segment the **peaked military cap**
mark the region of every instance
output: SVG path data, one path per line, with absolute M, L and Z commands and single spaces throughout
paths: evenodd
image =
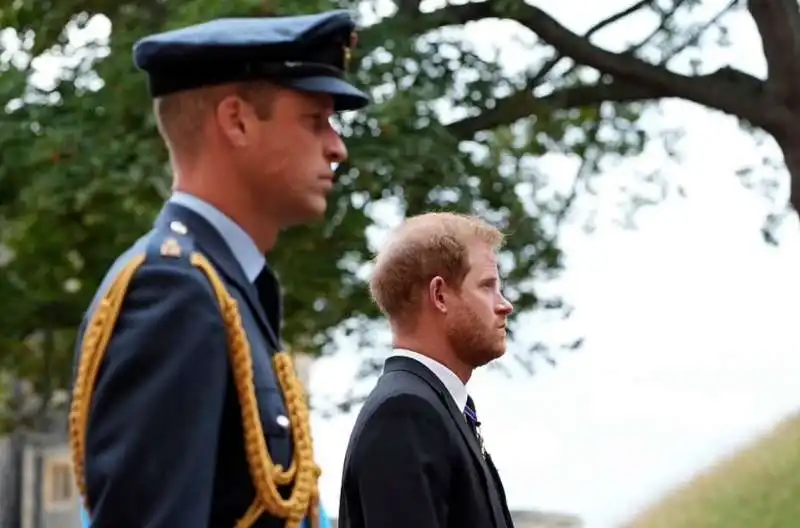
M 254 18 L 225 18 L 145 37 L 134 44 L 134 64 L 148 74 L 150 92 L 153 98 L 201 87 L 242 81 L 265 80 L 300 91 L 329 94 L 333 96 L 337 110 L 350 110 L 365 107 L 370 100 L 366 94 L 344 79 L 352 49 L 356 43 L 355 23 L 347 10 L 336 10 L 313 15 Z

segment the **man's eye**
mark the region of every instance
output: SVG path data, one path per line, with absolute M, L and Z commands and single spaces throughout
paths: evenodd
M 310 116 L 310 120 L 315 129 L 320 130 L 326 129 L 330 123 L 328 117 L 322 114 L 317 114 L 319 115 L 314 115 Z

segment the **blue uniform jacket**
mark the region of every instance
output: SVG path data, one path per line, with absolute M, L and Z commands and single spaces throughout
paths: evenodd
M 164 528 L 189 527 L 230 528 L 243 515 L 255 496 L 245 459 L 240 411 L 227 354 L 226 335 L 218 305 L 207 278 L 188 261 L 191 251 L 200 251 L 211 261 L 237 303 L 252 352 L 256 396 L 269 451 L 274 462 L 288 467 L 292 454 L 291 432 L 286 425 L 287 410 L 271 364 L 271 355 L 280 348 L 279 331 L 281 316 L 280 292 L 277 280 L 259 292 L 247 278 L 223 239 L 206 220 L 183 206 L 168 202 L 160 214 L 153 229 L 117 260 L 102 284 L 80 331 L 77 350 L 79 355 L 86 323 L 106 288 L 130 258 L 146 253 L 146 260 L 132 280 L 101 367 L 91 403 L 86 443 L 86 487 L 94 528 Z M 161 255 L 162 244 L 169 238 L 177 240 L 182 252 L 178 258 Z M 255 524 L 259 528 L 283 528 L 284 521 L 264 516 Z

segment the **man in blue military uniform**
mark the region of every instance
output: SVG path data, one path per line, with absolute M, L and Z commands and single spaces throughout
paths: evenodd
M 305 394 L 280 343 L 281 306 L 279 284 L 264 260 L 282 229 L 322 218 L 333 181 L 332 166 L 347 159 L 346 147 L 329 122 L 334 112 L 365 107 L 368 96 L 343 79 L 355 38 L 353 21 L 346 11 L 337 11 L 308 16 L 255 19 L 223 19 L 143 38 L 134 48 L 135 63 L 148 74 L 158 126 L 168 148 L 174 176 L 174 191 L 149 232 L 115 262 L 101 285 L 80 330 L 70 422 L 70 437 L 77 480 L 94 526 L 99 528 L 297 527 L 306 522 L 318 526 L 318 467 L 314 464 Z

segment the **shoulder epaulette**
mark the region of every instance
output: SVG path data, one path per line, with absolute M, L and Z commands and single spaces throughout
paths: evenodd
M 147 259 L 151 261 L 162 260 L 176 260 L 191 266 L 191 257 L 195 250 L 194 238 L 183 223 L 174 219 L 168 226 L 159 226 L 152 232 L 147 243 L 145 252 Z

